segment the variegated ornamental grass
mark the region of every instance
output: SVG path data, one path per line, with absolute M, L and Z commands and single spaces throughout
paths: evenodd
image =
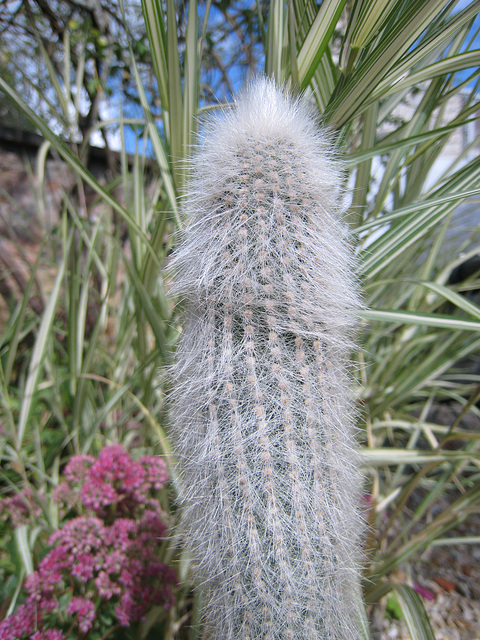
M 269 6 L 268 22 L 259 29 L 265 53 L 265 72 L 293 91 L 305 91 L 339 142 L 349 174 L 351 228 L 358 255 L 365 302 L 362 349 L 357 355 L 359 425 L 364 435 L 363 458 L 368 481 L 370 530 L 364 590 L 367 602 L 377 602 L 393 588 L 413 639 L 434 637 L 413 587 L 391 583 L 388 574 L 432 544 L 447 543 L 449 532 L 479 506 L 479 433 L 466 427 L 465 415 L 478 417 L 479 375 L 468 366 L 480 347 L 480 310 L 466 292 L 478 290 L 478 274 L 449 285 L 454 268 L 479 252 L 480 240 L 474 229 L 452 245 L 459 205 L 476 202 L 480 194 L 479 138 L 474 132 L 463 151 L 439 164 L 449 140 L 466 125 L 471 133 L 477 120 L 480 53 L 477 49 L 479 0 L 462 5 L 452 0 L 362 0 L 352 3 L 341 0 L 273 2 Z M 188 156 L 202 114 L 199 104 L 202 50 L 212 4 L 188 3 L 186 37 L 179 47 L 174 1 L 142 0 L 153 68 L 157 75 L 163 127 L 157 127 L 135 67 L 140 100 L 144 110 L 145 136 L 150 139 L 160 175 L 155 188 L 146 195 L 143 184 L 144 157 L 138 153 L 132 168 L 123 153 L 122 178 L 127 186 L 127 203 L 121 203 L 94 179 L 79 159 L 23 101 L 13 88 L 0 78 L 0 89 L 25 111 L 48 142 L 75 171 L 80 182 L 95 188 L 103 207 L 102 217 L 90 221 L 79 215 L 75 202 L 65 196 L 65 217 L 57 237 L 46 240 L 55 253 L 58 277 L 40 319 L 28 312 L 28 290 L 1 335 L 0 395 L 2 404 L 2 465 L 16 469 L 12 479 L 38 487 L 57 483 L 59 467 L 70 453 L 94 450 L 107 432 L 113 440 L 134 438 L 127 425 L 139 420 L 171 460 L 164 407 L 165 377 L 158 371 L 175 343 L 179 316 L 167 301 L 161 271 L 173 241 L 171 232 L 183 225 L 177 199 L 183 192 L 186 171 L 181 161 Z M 186 585 L 178 593 L 176 606 L 166 624 L 165 638 L 196 619 L 197 611 Z M 16 576 L 28 569 L 37 552 L 34 535 L 24 537 Z M 177 558 L 184 584 L 188 584 L 189 556 L 173 542 L 167 558 Z M 448 425 L 435 423 L 436 407 L 450 404 L 455 416 Z M 51 83 L 62 95 L 62 105 L 76 104 L 68 81 Z M 61 436 L 54 454 L 45 445 L 51 419 Z M 89 335 L 84 331 L 88 302 L 95 297 L 97 314 Z M 122 219 L 132 251 L 124 252 L 113 219 Z M 22 349 L 25 334 L 33 336 L 33 348 L 26 356 Z M 59 327 L 57 311 L 61 305 L 68 322 Z M 11 588 L 12 610 L 19 594 Z M 440 515 L 433 508 L 441 503 L 447 505 Z

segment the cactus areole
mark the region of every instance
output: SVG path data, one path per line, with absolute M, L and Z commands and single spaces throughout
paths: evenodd
M 173 260 L 177 294 L 183 299 L 186 311 L 173 372 L 172 437 L 179 462 L 181 530 L 193 560 L 196 584 L 202 595 L 204 638 L 219 640 L 356 640 L 360 639 L 359 550 L 362 525 L 358 510 L 361 487 L 354 435 L 348 363 L 358 302 L 351 257 L 343 235 L 341 177 L 327 134 L 319 128 L 304 100 L 293 99 L 266 78 L 253 81 L 232 108 L 209 121 L 204 141 L 192 161 L 184 209 L 189 220 Z

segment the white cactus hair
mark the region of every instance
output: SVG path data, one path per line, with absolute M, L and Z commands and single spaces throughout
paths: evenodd
M 185 302 L 185 319 L 178 346 L 171 403 L 172 437 L 179 462 L 181 530 L 194 562 L 196 581 L 204 602 L 204 637 L 216 640 L 359 640 L 362 603 L 359 594 L 360 541 L 363 528 L 359 510 L 362 483 L 358 469 L 348 361 L 359 302 L 351 254 L 345 239 L 338 161 L 333 157 L 329 135 L 319 127 L 304 99 L 295 99 L 262 76 L 251 82 L 232 107 L 209 121 L 204 142 L 193 157 L 184 208 L 188 222 L 172 261 L 176 292 Z

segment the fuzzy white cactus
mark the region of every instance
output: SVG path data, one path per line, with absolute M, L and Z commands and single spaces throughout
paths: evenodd
M 205 637 L 220 640 L 358 640 L 361 604 L 359 594 L 359 539 L 362 529 L 359 507 L 361 480 L 358 472 L 347 364 L 358 301 L 350 254 L 343 237 L 341 179 L 326 136 L 302 100 L 294 100 L 263 77 L 250 84 L 232 109 L 211 120 L 203 144 L 194 158 L 185 207 L 189 222 L 173 261 L 177 293 L 185 300 L 186 316 L 174 366 L 173 435 L 183 488 L 180 498 L 184 539 L 194 559 L 197 583 L 203 593 Z

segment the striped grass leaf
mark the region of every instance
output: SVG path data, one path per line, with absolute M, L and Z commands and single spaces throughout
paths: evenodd
M 447 203 L 452 203 L 457 204 L 474 197 L 480 195 L 480 187 L 476 188 L 457 192 L 436 198 L 432 197 L 425 201 L 417 202 L 395 210 L 391 213 L 387 213 L 375 219 L 369 220 L 353 231 L 356 236 L 379 227 L 380 226 L 386 226 L 393 221 L 397 221 L 402 218 L 407 214 L 421 211 Z M 475 248 L 473 255 L 478 252 Z M 464 261 L 463 255 L 460 259 Z
M 391 583 L 391 589 L 399 602 L 404 619 L 412 640 L 435 640 L 435 638 L 428 616 L 419 596 L 413 588 L 407 585 L 395 583 Z
M 439 437 L 444 436 L 448 433 L 451 433 L 451 428 L 446 425 L 441 425 L 436 423 L 418 419 L 412 416 L 411 418 L 406 417 L 402 419 L 400 418 L 392 418 L 388 420 L 376 419 L 373 422 L 371 427 L 373 431 L 379 431 L 386 432 L 386 430 L 393 430 L 398 429 L 408 433 L 420 431 L 426 433 L 433 434 L 437 439 L 437 443 Z M 471 433 L 461 429 L 457 429 L 452 432 L 454 437 L 464 439 L 468 439 L 474 437 Z
M 360 0 L 353 8 L 351 19 L 349 21 L 346 37 L 352 49 L 362 49 L 373 39 L 383 26 L 388 16 L 389 10 L 391 4 L 390 0 L 375 0 L 371 1 Z
M 473 67 L 478 67 L 480 64 L 480 52 L 476 50 L 462 53 L 435 62 L 424 67 L 420 70 L 412 73 L 405 78 L 396 81 L 393 84 L 386 79 L 384 85 L 379 84 L 371 95 L 369 101 L 374 101 L 381 97 L 383 98 L 394 92 L 400 91 L 405 88 L 409 88 L 416 85 L 419 85 L 427 80 Z
M 70 113 L 69 95 L 65 90 L 64 79 L 59 77 L 58 73 L 51 58 L 48 54 L 45 47 L 44 40 L 41 36 L 35 24 L 31 23 L 34 33 L 37 45 L 48 72 L 48 77 L 56 97 L 61 108 L 61 113 L 58 113 L 58 107 L 55 111 L 61 123 L 68 131 L 69 127 Z M 69 49 L 68 37 L 64 41 L 67 46 L 67 50 Z M 69 56 L 69 50 L 66 55 Z
M 420 391 L 429 389 L 434 382 L 458 363 L 474 355 L 480 340 L 476 331 L 442 330 L 435 331 L 431 328 L 421 327 L 416 323 L 409 326 L 387 324 L 380 333 L 374 325 L 364 347 L 370 351 L 372 361 L 375 365 L 368 375 L 367 393 L 374 395 L 370 408 L 375 415 L 388 406 L 392 409 L 402 398 L 404 402 L 409 393 L 415 394 Z
M 267 75 L 273 77 L 280 83 L 284 82 L 287 76 L 286 63 L 288 48 L 288 32 L 286 29 L 286 10 L 284 0 L 272 0 L 269 5 L 268 26 L 267 31 L 268 35 L 267 46 L 265 52 L 265 71 Z
M 16 309 L 10 316 L 7 325 L 0 338 L 0 350 L 3 345 L 8 344 L 8 354 L 6 359 L 4 373 L 6 384 L 8 385 L 11 379 L 12 373 L 14 367 L 20 341 L 25 337 L 25 333 L 29 331 L 25 324 L 32 288 L 36 280 L 36 275 L 41 261 L 43 248 L 46 242 L 45 238 L 41 244 L 34 263 L 31 268 L 30 274 L 24 291 L 21 299 Z
M 14 612 L 17 605 L 19 597 L 20 597 L 24 581 L 25 575 L 24 569 L 18 572 L 18 577 L 16 587 L 10 602 L 6 611 L 6 617 L 10 615 Z
M 42 370 L 43 363 L 47 350 L 57 307 L 61 291 L 61 286 L 63 282 L 68 256 L 72 244 L 73 234 L 71 231 L 65 245 L 64 256 L 59 265 L 55 282 L 42 318 L 35 341 L 31 358 L 22 401 L 17 431 L 17 446 L 21 448 L 33 406 L 34 396 L 37 390 Z
M 46 162 L 51 146 L 48 141 L 44 141 L 39 147 L 35 164 L 35 172 L 36 182 L 34 186 L 35 199 L 37 204 L 38 214 L 41 221 L 45 221 L 48 220 L 46 211 L 48 207 L 47 203 L 45 202 L 44 191 Z
M 355 161 L 356 168 L 355 181 L 350 208 L 351 214 L 351 225 L 353 229 L 358 228 L 361 224 L 363 217 L 363 213 L 367 204 L 367 198 L 370 186 L 373 156 L 366 156 L 362 162 Z M 363 116 L 363 125 L 361 142 L 359 147 L 361 151 L 371 148 L 375 143 L 378 113 L 378 105 L 374 102 L 365 112 Z
M 365 320 L 370 321 L 375 321 L 390 322 L 402 325 L 406 324 L 421 325 L 446 329 L 464 330 L 480 332 L 480 322 L 472 320 L 459 318 L 455 316 L 406 311 L 401 311 L 381 309 L 370 309 L 360 312 L 360 316 Z
M 393 4 L 386 24 L 390 25 L 385 27 L 375 41 L 375 45 L 369 48 L 368 55 L 354 68 L 342 87 L 335 93 L 327 109 L 326 115 L 329 122 L 338 127 L 344 124 L 363 111 L 371 101 L 372 87 L 376 87 L 379 80 L 383 79 L 389 73 L 398 80 L 400 74 L 396 75 L 396 65 L 415 43 L 415 49 L 423 45 L 416 40 L 445 6 L 454 6 L 453 0 L 413 0 L 407 4 L 397 3 Z M 429 44 L 429 50 L 435 47 L 443 39 L 440 31 L 435 41 Z
M 434 640 L 433 632 L 424 606 L 415 590 L 410 586 L 388 581 L 366 583 L 366 600 L 370 603 L 377 603 L 388 594 L 393 592 L 397 600 L 399 605 L 412 640 Z
M 362 458 L 366 466 L 373 467 L 409 464 L 412 465 L 416 464 L 420 465 L 433 462 L 438 463 L 447 463 L 457 461 L 463 461 L 472 459 L 480 461 L 480 452 L 450 451 L 437 451 L 409 450 L 401 448 L 378 448 L 370 447 L 362 450 Z
M 338 80 L 338 70 L 333 61 L 331 51 L 327 49 L 319 64 L 311 81 L 311 85 L 318 108 L 319 113 L 323 113 L 327 106 L 335 89 L 336 84 Z
M 338 80 L 338 69 L 333 60 L 329 45 L 324 50 L 324 54 L 318 59 L 316 69 L 313 65 L 314 72 L 310 82 L 320 113 L 323 113 L 330 99 Z M 299 52 L 303 47 L 309 33 L 313 38 L 315 32 L 313 25 L 318 15 L 319 9 L 316 3 L 306 0 L 299 0 L 288 5 L 291 10 L 289 14 L 289 22 L 293 22 L 293 29 L 296 35 L 290 35 L 290 48 Z M 300 86 L 300 73 L 298 67 L 298 55 L 292 65 L 292 83 L 294 88 Z M 295 69 L 297 76 L 293 78 L 293 69 Z M 292 28 L 289 24 L 289 33 Z M 308 86 L 304 83 L 305 88 Z
M 200 92 L 200 67 L 204 38 L 204 34 L 199 38 L 198 10 L 197 1 L 191 1 L 188 6 L 188 14 L 186 32 L 184 69 L 183 104 L 182 137 L 182 160 L 188 155 L 193 143 L 196 130 L 196 117 L 198 112 Z M 208 22 L 211 0 L 206 3 L 203 24 L 205 28 Z M 185 173 L 183 172 L 181 183 L 185 182 Z M 181 165 L 185 168 L 185 162 Z
M 117 390 L 117 394 L 116 398 L 126 395 L 140 410 L 148 421 L 155 433 L 161 448 L 161 452 L 167 464 L 173 487 L 177 489 L 179 480 L 177 476 L 175 459 L 173 455 L 169 441 L 165 432 L 160 423 L 154 417 L 147 407 L 140 401 L 138 397 L 129 390 L 129 382 L 122 387 L 114 381 L 95 374 L 90 373 L 85 375 L 86 378 L 111 386 Z
M 412 213 L 392 226 L 369 246 L 362 259 L 361 266 L 362 273 L 371 277 L 375 275 L 387 266 L 392 264 L 403 252 L 421 239 L 445 219 L 453 207 L 453 203 L 446 203 L 442 205 L 424 209 L 416 215 Z M 475 188 L 480 184 L 480 159 L 474 158 L 471 162 L 457 171 L 445 184 L 432 194 L 432 198 L 437 199 L 452 192 Z
M 434 540 L 431 544 L 432 547 L 439 546 L 453 546 L 466 544 L 469 545 L 480 545 L 480 536 L 466 536 L 464 537 L 455 537 L 441 538 Z
M 26 576 L 33 574 L 34 566 L 32 554 L 32 546 L 29 540 L 29 533 L 30 533 L 28 525 L 22 525 L 14 529 L 14 538 L 19 555 L 22 561 Z
M 88 340 L 86 340 L 86 324 L 88 309 L 88 304 L 91 299 L 91 277 L 80 277 L 79 292 L 76 302 L 71 300 L 69 317 L 77 305 L 76 320 L 76 326 L 72 348 L 75 352 L 75 369 L 71 374 L 75 382 L 75 392 L 73 396 L 73 424 L 77 425 L 88 423 L 88 417 L 82 421 L 82 414 L 86 413 L 85 408 L 88 394 L 85 385 L 84 374 L 90 370 L 98 351 L 101 332 L 106 326 L 108 310 L 108 297 L 112 287 L 112 280 L 117 276 L 114 270 L 110 276 L 107 268 L 102 263 L 99 253 L 104 247 L 105 240 L 102 216 L 97 220 L 89 236 L 83 228 L 82 221 L 76 216 L 72 216 L 77 225 L 82 227 L 87 251 L 82 260 L 82 266 L 83 272 L 90 275 L 95 273 L 93 267 L 94 263 L 102 279 L 99 292 L 101 296 L 100 301 L 94 300 L 96 315 L 94 323 L 90 330 Z M 80 445 L 77 432 L 75 436 L 78 451 Z M 92 405 L 90 413 L 95 411 L 96 407 Z
M 101 331 L 106 319 L 108 298 L 105 296 L 100 305 L 94 325 L 90 333 L 88 343 L 82 347 L 86 351 L 82 356 L 81 366 L 78 371 L 76 381 L 76 391 L 73 404 L 73 425 L 88 424 L 88 415 L 94 413 L 98 412 L 97 399 L 93 400 L 94 403 L 89 412 L 85 410 L 86 404 L 89 397 L 86 385 L 85 373 L 90 371 L 97 355 L 98 358 L 98 342 L 101 337 Z M 75 432 L 78 450 L 80 447 L 78 436 Z M 87 420 L 81 418 L 84 416 Z
M 167 199 L 169 210 L 173 212 L 173 215 L 177 225 L 180 225 L 177 202 L 177 193 L 168 152 L 155 122 L 149 101 L 145 92 L 138 68 L 132 53 L 132 66 L 135 78 L 140 101 L 144 114 L 148 133 L 148 137 L 152 144 L 153 149 L 158 168 L 161 174 Z M 138 226 L 132 219 L 132 225 L 135 230 Z M 157 260 L 157 266 L 161 266 Z
M 195 0 L 188 5 L 183 67 L 181 63 L 177 34 L 176 6 L 173 0 L 168 0 L 164 9 L 162 3 L 157 0 L 142 0 L 142 7 L 146 20 L 149 43 L 159 90 L 169 162 L 175 189 L 177 193 L 182 191 L 185 175 L 184 159 L 188 155 L 197 127 L 196 117 L 198 110 L 200 83 L 200 61 L 210 9 L 211 1 L 206 3 L 203 20 L 202 33 L 199 37 L 198 5 Z M 148 101 L 142 98 L 142 104 L 148 120 L 150 121 Z M 169 206 L 176 212 L 176 202 L 169 194 Z M 138 74 L 136 72 L 136 83 L 142 85 Z M 160 166 L 165 168 L 164 157 Z M 150 126 L 150 133 L 157 137 Z M 154 147 L 158 147 L 158 141 L 154 141 Z M 159 148 L 156 152 L 158 160 Z M 140 85 L 139 90 L 144 92 Z
M 395 150 L 412 148 L 419 143 L 430 141 L 436 141 L 440 139 L 444 136 L 448 136 L 459 128 L 459 123 L 449 125 L 421 133 L 421 134 L 403 137 L 396 141 L 391 141 L 387 138 L 373 146 L 364 150 L 360 149 L 350 154 L 344 160 L 346 167 L 354 167 L 361 163 L 378 156 L 389 153 Z M 470 119 L 460 121 L 462 126 L 467 126 L 476 122 L 480 117 L 479 115 Z M 472 195 L 476 195 L 474 191 Z
M 379 557 L 370 569 L 370 573 L 376 577 L 387 575 L 396 567 L 407 561 L 414 555 L 426 549 L 436 539 L 443 537 L 446 533 L 464 522 L 470 514 L 478 512 L 480 501 L 480 485 L 477 484 L 458 498 L 418 532 L 412 535 L 411 533 L 403 544 Z
M 183 98 L 182 94 L 179 49 L 177 35 L 177 25 L 175 5 L 174 0 L 166 0 L 166 7 L 167 59 L 168 92 L 169 108 L 163 110 L 168 112 L 168 119 L 166 123 L 166 130 L 168 127 L 167 141 L 169 150 L 173 179 L 178 192 L 181 180 L 179 163 L 183 157 L 183 132 L 182 128 L 183 120 Z
M 344 8 L 346 0 L 327 0 L 320 5 L 316 16 L 298 52 L 297 60 L 298 72 L 300 86 L 303 90 L 308 86 L 318 66 L 320 61 L 327 49 L 332 35 Z
M 371 215 L 374 217 L 386 208 L 386 204 L 400 182 L 402 174 L 406 169 L 410 154 L 416 148 L 412 146 L 410 149 L 399 149 L 389 154 L 383 175 L 375 197 L 375 205 Z M 419 105 L 398 133 L 403 139 L 407 139 L 420 133 L 424 130 L 429 119 L 427 114 L 430 114 L 436 103 L 439 90 L 440 90 L 440 81 L 430 83 L 425 91 Z M 393 204 L 397 205 L 395 199 Z
M 438 465 L 429 463 L 426 467 L 420 468 L 418 472 L 406 486 L 402 486 L 404 482 L 402 476 L 398 474 L 398 503 L 395 512 L 391 515 L 385 530 L 381 535 L 382 542 L 386 540 L 386 533 L 395 522 L 399 507 L 403 508 L 415 487 L 422 483 L 429 488 L 420 502 L 412 511 L 411 517 L 404 524 L 401 531 L 396 536 L 391 537 L 384 549 L 387 555 L 403 544 L 418 527 L 420 522 L 426 518 L 428 513 L 449 489 L 452 482 L 460 482 L 462 468 L 473 468 L 476 464 L 475 455 L 479 450 L 479 438 L 474 436 L 472 440 L 464 447 L 465 458 L 458 457 L 449 464 Z M 442 445 L 447 444 L 449 437 L 442 439 Z M 474 507 L 467 506 L 467 513 Z M 478 500 L 478 496 L 474 498 L 473 505 Z M 468 481 L 466 488 L 473 483 Z M 382 512 L 379 507 L 378 514 Z M 460 437 L 456 433 L 454 437 Z M 468 440 L 468 436 L 462 436 Z
M 293 3 L 288 3 L 287 7 L 288 15 L 287 25 L 288 31 L 288 67 L 290 71 L 290 86 L 294 88 L 294 90 L 300 86 L 297 55 L 295 20 L 295 13 Z
M 161 103 L 167 114 L 170 110 L 170 105 L 168 89 L 169 82 L 168 75 L 168 68 L 167 37 L 165 16 L 162 2 L 155 0 L 142 0 L 142 9 L 149 43 L 153 69 L 157 80 L 157 86 Z
M 153 331 L 156 341 L 156 345 L 164 363 L 168 360 L 167 346 L 168 342 L 166 338 L 164 324 L 158 315 L 151 298 L 146 290 L 144 285 L 135 267 L 127 257 L 122 254 L 123 260 L 128 272 L 130 280 L 137 296 L 139 297 L 140 305 L 138 312 L 143 311 L 145 314 Z M 141 323 L 139 329 L 140 334 L 143 328 Z
M 431 291 L 437 294 L 441 300 L 446 300 L 454 304 L 457 308 L 462 310 L 473 318 L 480 320 L 480 307 L 473 303 L 468 301 L 464 296 L 460 295 L 448 287 L 436 282 L 428 281 L 412 281 L 420 287 Z
M 387 76 L 381 80 L 376 90 L 378 95 L 386 91 L 390 94 L 392 89 L 396 91 L 402 88 L 402 83 L 407 83 L 407 77 L 410 82 L 408 86 L 412 86 L 418 81 L 414 78 L 416 73 L 422 73 L 424 69 L 417 69 L 424 66 L 430 59 L 433 64 L 444 62 L 447 70 L 450 64 L 456 65 L 458 61 L 453 63 L 449 62 L 453 54 L 458 53 L 460 48 L 454 47 L 449 52 L 449 56 L 442 61 L 438 60 L 438 55 L 460 33 L 464 33 L 462 38 L 463 42 L 467 36 L 469 29 L 477 15 L 480 8 L 480 0 L 474 0 L 463 10 L 450 15 L 448 19 L 438 18 L 442 23 L 440 28 L 433 28 L 435 21 L 426 32 L 424 40 L 410 50 L 395 69 L 395 76 Z M 478 56 L 478 52 L 470 51 L 472 59 Z M 435 76 L 434 72 L 431 76 L 425 75 L 424 80 L 429 80 Z M 468 62 L 462 68 L 470 68 Z M 449 73 L 446 69 L 443 73 Z M 453 7 L 451 2 L 449 7 Z

